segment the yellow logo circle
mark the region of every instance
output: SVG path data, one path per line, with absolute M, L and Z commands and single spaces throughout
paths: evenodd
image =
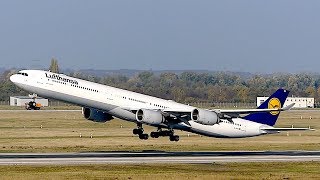
M 279 99 L 277 98 L 272 98 L 271 100 L 270 98 L 268 105 L 268 109 L 279 109 L 281 108 L 281 104 Z M 278 115 L 279 113 L 279 111 L 271 111 L 269 112 L 273 115 Z

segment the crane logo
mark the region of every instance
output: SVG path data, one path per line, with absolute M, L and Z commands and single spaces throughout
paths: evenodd
M 281 103 L 279 99 L 277 98 L 272 98 L 271 100 L 270 98 L 268 105 L 268 109 L 280 109 L 281 107 Z M 273 115 L 278 115 L 280 111 L 271 111 L 269 112 Z

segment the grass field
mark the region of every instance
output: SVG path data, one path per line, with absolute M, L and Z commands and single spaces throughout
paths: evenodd
M 81 110 L 81 107 L 73 105 L 64 105 L 62 106 L 55 106 L 41 107 L 41 110 Z M 0 105 L 0 110 L 25 110 L 25 107 L 23 106 L 12 106 L 4 105 Z
M 227 150 L 231 151 L 268 150 L 320 150 L 320 131 L 312 131 L 294 132 L 239 139 L 224 139 L 212 138 L 176 131 L 181 137 L 179 142 L 170 142 L 166 136 L 158 139 L 141 140 L 131 133 L 136 124 L 124 121 L 115 120 L 105 123 L 95 123 L 84 119 L 80 112 L 13 111 L 0 111 L 0 152 L 70 152 L 93 151 L 138 151 L 147 150 L 180 151 L 212 151 Z M 273 179 L 320 179 L 320 162 L 275 162 L 273 163 L 229 163 L 207 164 L 151 164 L 129 165 L 113 165 L 109 164 L 103 165 L 51 166 L 0 166 L 0 179 Z M 281 114 L 277 126 L 290 128 L 292 124 L 298 127 L 310 127 L 320 129 L 320 111 L 289 111 Z M 145 126 L 147 133 L 155 129 Z
M 233 163 L 211 164 L 196 164 L 198 165 L 186 164 L 180 165 L 174 164 L 160 164 L 124 165 L 90 165 L 68 166 L 0 166 L 1 179 L 82 179 L 155 179 L 153 180 L 162 179 L 238 179 L 320 179 L 320 174 L 319 172 L 320 162 L 293 162 L 291 163 Z
M 43 111 L 9 112 L 1 112 L 0 121 L 0 152 L 68 152 L 91 151 L 115 151 L 119 150 L 130 151 L 153 150 L 176 151 L 212 151 L 227 150 L 231 151 L 248 150 L 320 150 L 320 131 L 307 131 L 284 133 L 239 139 L 223 139 L 206 137 L 179 131 L 175 132 L 181 136 L 179 142 L 170 142 L 167 137 L 161 137 L 158 139 L 141 140 L 132 134 L 132 130 L 136 124 L 124 121 L 115 120 L 105 123 L 95 123 L 84 119 L 80 112 L 47 112 Z M 296 127 L 308 127 L 309 125 L 313 128 L 320 129 L 320 111 L 289 111 L 281 114 L 277 126 L 286 127 L 291 127 L 292 123 Z M 145 127 L 146 132 L 151 132 L 155 128 L 146 126 Z

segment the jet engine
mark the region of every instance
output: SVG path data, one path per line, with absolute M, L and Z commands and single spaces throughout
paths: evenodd
M 220 120 L 218 114 L 215 112 L 202 109 L 195 109 L 191 112 L 191 116 L 192 120 L 201 124 L 208 125 L 213 125 L 219 123 Z
M 113 119 L 113 117 L 109 114 L 99 110 L 92 108 L 83 107 L 82 109 L 82 113 L 86 119 L 94 122 L 98 122 L 103 123 L 105 122 Z
M 139 122 L 150 124 L 157 125 L 163 122 L 165 119 L 162 114 L 160 110 L 156 111 L 155 110 L 143 109 L 139 109 L 136 113 L 136 120 Z

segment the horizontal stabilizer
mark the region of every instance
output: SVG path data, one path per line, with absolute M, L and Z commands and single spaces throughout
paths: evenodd
M 266 109 L 247 109 L 231 110 L 216 110 L 216 112 L 227 114 L 231 113 L 238 114 L 244 114 L 255 113 L 264 112 L 281 111 L 286 111 L 291 109 L 295 104 L 296 103 L 293 103 L 283 108 Z
M 292 108 L 294 108 L 292 107 L 296 104 L 294 103 L 293 103 L 281 109 L 284 111 L 290 110 Z
M 311 129 L 310 127 L 308 128 L 261 128 L 261 130 L 270 131 L 299 131 L 308 130 L 313 131 L 316 129 Z

